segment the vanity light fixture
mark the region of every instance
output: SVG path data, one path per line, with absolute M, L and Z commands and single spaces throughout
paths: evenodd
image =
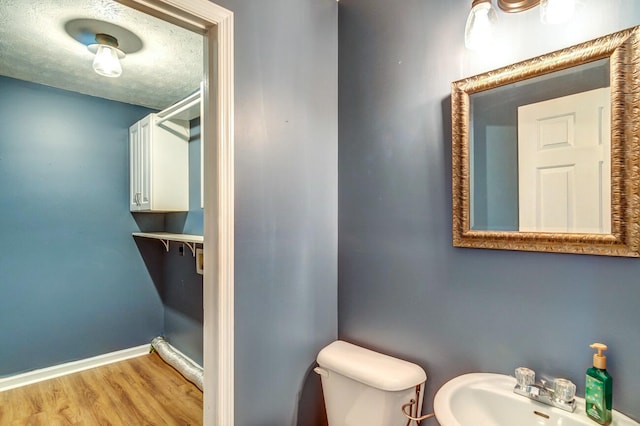
M 572 17 L 575 9 L 575 0 L 540 0 L 540 17 L 543 24 L 558 24 L 566 22 Z
M 110 35 L 100 33 L 95 36 L 96 43 L 88 46 L 87 47 L 95 56 L 93 63 L 93 68 L 96 73 L 103 76 L 112 78 L 119 77 L 122 73 L 122 68 L 120 63 L 120 59 L 124 58 L 125 54 L 118 47 L 118 42 L 116 38 Z
M 465 46 L 471 50 L 480 51 L 491 47 L 495 27 L 497 20 L 497 14 L 492 5 L 491 0 L 473 0 L 471 11 L 467 19 L 465 30 Z M 540 5 L 540 19 L 543 24 L 559 24 L 567 21 L 572 17 L 575 7 L 575 0 L 497 0 L 498 7 L 503 11 L 509 13 L 516 13 L 528 10 L 536 6 Z
M 473 0 L 471 11 L 467 19 L 465 29 L 465 45 L 469 50 L 480 51 L 489 48 L 492 44 L 494 34 L 495 26 L 497 22 L 497 14 L 491 3 L 491 0 Z

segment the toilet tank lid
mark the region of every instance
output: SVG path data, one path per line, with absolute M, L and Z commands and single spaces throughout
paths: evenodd
M 401 391 L 422 383 L 426 381 L 426 374 L 421 367 L 413 363 L 386 355 L 346 342 L 338 340 L 330 344 L 321 350 L 316 358 L 320 367 L 330 370 L 372 387 L 387 391 Z

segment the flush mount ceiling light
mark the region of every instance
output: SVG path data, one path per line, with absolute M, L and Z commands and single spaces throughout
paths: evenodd
M 480 51 L 491 47 L 495 28 L 497 21 L 497 14 L 492 5 L 491 0 L 473 0 L 471 11 L 467 19 L 465 30 L 465 45 L 468 49 L 473 50 Z M 575 0 L 497 0 L 498 7 L 503 11 L 509 13 L 516 13 L 528 10 L 536 6 L 540 5 L 540 18 L 542 23 L 547 24 L 557 24 L 565 22 L 569 20 L 573 14 L 575 7 Z
M 103 76 L 112 78 L 119 77 L 122 73 L 122 68 L 120 63 L 120 59 L 124 58 L 125 54 L 118 47 L 118 42 L 116 38 L 107 34 L 96 34 L 95 39 L 96 43 L 86 46 L 95 56 L 93 63 L 93 68 L 96 73 Z
M 137 53 L 143 49 L 143 42 L 138 36 L 129 30 L 118 25 L 108 22 L 92 19 L 80 18 L 67 21 L 64 26 L 67 34 L 83 45 L 90 51 L 95 54 L 93 64 L 93 68 L 97 74 L 108 77 L 119 77 L 123 71 L 119 61 L 127 55 Z

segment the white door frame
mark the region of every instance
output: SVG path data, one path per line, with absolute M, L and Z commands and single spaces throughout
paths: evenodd
M 204 142 L 204 276 L 203 280 L 204 336 L 204 426 L 230 426 L 234 424 L 234 145 L 234 74 L 233 13 L 207 0 L 118 0 L 119 2 L 159 18 L 205 35 L 204 110 L 204 122 L 217 124 L 213 126 L 203 126 L 204 132 L 203 141 L 215 141 L 215 144 Z

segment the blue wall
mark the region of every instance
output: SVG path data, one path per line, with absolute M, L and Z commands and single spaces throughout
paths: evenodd
M 510 374 L 521 364 L 548 376 L 566 376 L 578 384 L 578 392 L 584 394 L 584 374 L 592 359 L 588 345 L 596 340 L 609 344 L 609 369 L 614 378 L 614 407 L 640 421 L 640 310 L 636 309 L 640 296 L 640 259 L 452 248 L 451 240 L 451 132 L 450 82 L 640 23 L 640 3 L 635 0 L 581 0 L 575 19 L 564 27 L 542 26 L 536 9 L 515 15 L 501 14 L 502 44 L 483 57 L 464 50 L 464 23 L 470 7 L 470 0 L 433 1 L 339 0 L 339 337 L 416 362 L 425 368 L 428 376 L 425 410 L 431 412 L 434 393 L 443 383 L 464 372 L 487 371 Z
M 131 235 L 138 227 L 128 209 L 128 126 L 150 112 L 144 108 L 77 94 L 0 76 L 0 229 L 3 243 L 0 247 L 0 342 L 0 376 L 98 355 L 147 343 L 163 330 L 163 310 L 160 298 Z
M 161 279 L 162 283 L 162 298 L 164 306 L 164 335 L 171 344 L 183 353 L 202 366 L 203 358 L 203 276 L 196 273 L 195 259 L 190 249 L 186 245 L 180 254 L 180 244 L 172 243 L 169 252 L 164 252 L 164 247 L 161 248 L 163 255 Z M 198 235 L 203 235 L 203 210 L 200 202 L 201 198 L 200 187 L 201 128 L 199 118 L 191 121 L 191 128 L 189 146 L 189 211 L 185 213 L 171 213 L 166 215 L 165 230 L 171 232 Z
M 337 4 L 335 0 L 225 0 L 216 2 L 234 12 L 235 44 L 235 298 L 235 422 L 237 426 L 294 424 L 298 413 L 302 425 L 323 406 L 321 400 L 308 399 L 305 384 L 317 378 L 310 370 L 320 349 L 337 337 Z

